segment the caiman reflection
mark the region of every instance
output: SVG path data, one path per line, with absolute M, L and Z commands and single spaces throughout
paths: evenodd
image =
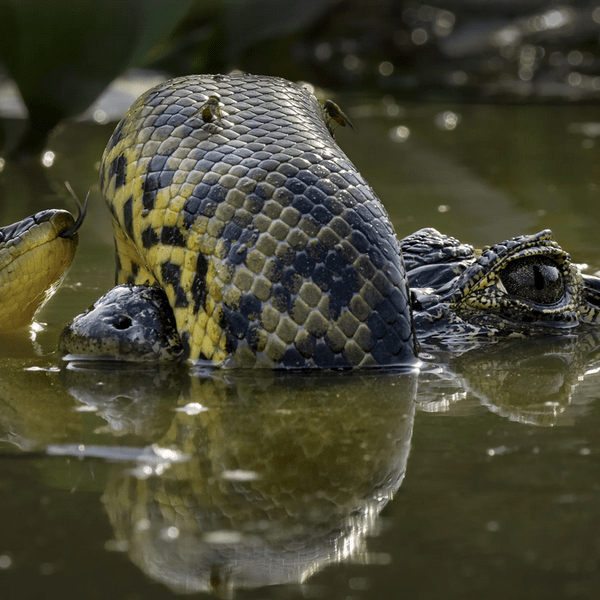
M 600 338 L 594 330 L 558 337 L 553 336 L 524 339 L 499 339 L 494 343 L 460 351 L 433 353 L 430 358 L 435 367 L 425 369 L 419 379 L 418 405 L 428 412 L 441 412 L 461 410 L 458 406 L 468 397 L 498 415 L 520 423 L 547 427 L 562 424 L 572 424 L 576 410 L 572 405 L 572 399 L 579 384 L 591 373 L 595 372 L 600 346 Z
M 53 469 L 50 462 L 71 455 L 85 460 L 67 485 L 77 491 L 83 471 L 108 472 L 101 497 L 116 539 L 108 547 L 125 551 L 142 572 L 178 592 L 207 591 L 228 596 L 234 589 L 301 582 L 328 565 L 351 559 L 365 560 L 366 536 L 375 532 L 379 514 L 403 482 L 412 435 L 417 377 L 411 374 L 357 373 L 308 376 L 207 373 L 190 376 L 175 365 L 161 367 L 87 362 L 68 363 L 60 374 L 53 363 L 41 358 L 28 365 L 5 358 L 4 378 L 0 382 L 0 437 L 38 458 L 45 456 L 43 472 Z M 432 365 L 419 374 L 418 407 L 431 413 L 442 408 L 455 412 L 483 404 L 497 414 L 527 424 L 550 425 L 573 422 L 585 407 L 571 401 L 579 384 L 596 365 L 598 344 L 595 336 L 574 336 L 560 340 L 503 340 L 475 351 L 432 357 Z

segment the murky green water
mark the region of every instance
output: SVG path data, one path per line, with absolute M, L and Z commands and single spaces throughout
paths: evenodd
M 45 324 L 32 342 L 30 333 L 0 339 L 0 588 L 3 598 L 171 598 L 180 593 L 211 589 L 222 597 L 257 598 L 592 598 L 600 586 L 600 403 L 600 336 L 541 343 L 508 342 L 453 357 L 441 355 L 427 359 L 420 374 L 360 374 L 301 377 L 143 369 L 109 369 L 87 364 L 66 365 L 53 353 L 61 326 L 111 286 L 113 271 L 111 227 L 96 184 L 98 159 L 112 127 L 80 124 L 65 127 L 49 142 L 55 158 L 51 167 L 6 164 L 0 175 L 0 221 L 4 224 L 51 205 L 72 208 L 61 184 L 67 179 L 82 197 L 91 188 L 90 214 L 82 232 L 78 257 L 62 288 L 38 318 Z M 598 112 L 596 107 L 399 106 L 342 99 L 360 129 L 359 135 L 340 130 L 338 140 L 384 201 L 401 236 L 428 225 L 479 246 L 550 227 L 563 247 L 593 272 L 600 268 L 599 212 L 600 158 Z

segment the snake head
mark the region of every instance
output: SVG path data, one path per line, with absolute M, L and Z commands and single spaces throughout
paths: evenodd
M 73 261 L 79 240 L 75 234 L 83 219 L 81 214 L 77 221 L 65 210 L 44 210 L 13 224 L 0 229 L 0 331 L 16 329 L 30 324 L 35 314 L 57 290 Z

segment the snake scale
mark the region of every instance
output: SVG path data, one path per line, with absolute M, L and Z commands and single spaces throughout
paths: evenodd
M 376 194 L 335 142 L 322 104 L 305 88 L 275 77 L 234 74 L 186 76 L 168 81 L 140 96 L 117 126 L 104 152 L 99 183 L 112 215 L 117 255 L 117 284 L 158 285 L 166 291 L 186 359 L 224 365 L 250 367 L 349 367 L 411 363 L 416 354 L 406 278 L 400 245 L 386 211 Z
M 76 221 L 68 211 L 52 209 L 44 210 L 15 223 L 0 228 L 0 333 L 28 326 L 36 313 L 48 300 L 59 287 L 74 259 L 78 243 L 78 231 L 85 217 L 85 209 L 80 209 L 80 213 Z

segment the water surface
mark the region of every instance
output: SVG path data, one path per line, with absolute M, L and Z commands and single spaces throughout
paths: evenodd
M 3 225 L 50 206 L 73 208 L 61 183 L 67 179 L 82 197 L 90 189 L 90 214 L 82 230 L 78 255 L 64 285 L 38 317 L 42 330 L 0 340 L 0 581 L 3 598 L 169 598 L 191 592 L 241 598 L 554 598 L 591 598 L 600 585 L 599 336 L 590 335 L 538 342 L 513 340 L 453 356 L 441 353 L 425 357 L 420 373 L 363 373 L 312 376 L 230 373 L 64 363 L 53 351 L 62 326 L 112 285 L 114 267 L 111 226 L 97 187 L 98 160 L 113 125 L 74 123 L 61 128 L 49 142 L 48 166 L 6 163 L 0 174 L 0 221 Z M 401 237 L 429 225 L 478 247 L 551 227 L 559 244 L 590 272 L 600 269 L 598 116 L 595 107 L 397 104 L 392 100 L 338 99 L 356 122 L 360 133 L 337 130 L 338 141 L 382 198 Z

